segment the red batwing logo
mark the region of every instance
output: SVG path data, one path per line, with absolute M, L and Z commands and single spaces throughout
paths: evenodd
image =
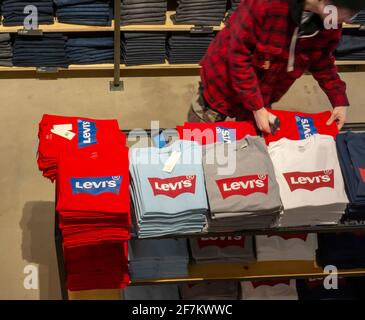
M 195 194 L 196 186 L 196 175 L 190 176 L 180 176 L 169 178 L 161 179 L 163 178 L 148 178 L 154 194 L 155 196 L 159 195 L 163 195 L 171 198 L 175 198 L 180 195 L 186 193 L 190 193 Z
M 334 170 L 323 170 L 325 171 L 307 172 L 292 172 L 283 174 L 286 180 L 291 191 L 292 192 L 296 190 L 301 189 L 312 191 L 321 188 L 325 188 L 325 187 L 334 189 Z

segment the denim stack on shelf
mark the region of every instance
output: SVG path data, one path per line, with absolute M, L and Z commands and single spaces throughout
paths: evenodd
M 112 21 L 113 15 L 112 5 L 110 0 L 55 0 L 56 8 L 56 14 L 58 21 L 64 23 L 84 25 L 105 26 L 110 26 Z
M 226 12 L 227 0 L 177 0 L 178 4 L 176 14 L 172 16 L 172 19 L 175 24 L 187 24 L 207 26 L 216 26 L 220 25 L 224 18 Z
M 241 0 L 232 0 L 228 1 L 230 2 L 230 9 L 228 11 L 226 19 L 227 20 L 233 13 L 238 7 L 240 3 Z
M 2 33 L 4 34 L 0 34 L 0 66 L 12 66 L 12 55 L 13 57 L 12 50 L 10 34 L 8 33 Z
M 90 64 L 109 63 L 113 63 L 114 53 L 114 41 L 113 37 L 88 36 L 90 37 L 71 37 L 67 40 L 66 49 L 67 59 L 70 64 Z
M 53 0 L 3 0 L 1 6 L 1 10 L 3 18 L 2 22 L 4 26 L 24 26 L 24 19 L 29 16 L 30 13 L 24 13 L 25 7 L 29 6 L 33 6 L 37 8 L 37 12 L 38 24 L 54 24 L 54 17 Z M 31 10 L 33 8 L 29 7 Z
M 188 34 L 174 34 L 168 39 L 168 43 L 167 50 L 168 60 L 170 64 L 194 64 L 198 63 L 202 59 L 208 48 L 210 43 L 214 37 L 214 34 L 198 35 Z
M 65 47 L 67 38 L 61 34 L 55 33 L 49 33 L 42 36 L 28 37 L 16 36 L 13 49 L 13 62 L 14 66 L 31 67 L 68 67 Z
M 166 20 L 167 0 L 121 0 L 121 25 L 149 25 L 164 24 Z
M 365 10 L 363 10 L 359 12 L 356 16 L 351 22 L 351 23 L 356 24 L 361 24 L 361 25 L 365 24 Z
M 365 59 L 365 32 L 361 31 L 353 31 L 349 32 L 344 32 L 344 33 L 336 50 L 336 56 L 337 60 L 361 60 Z
M 151 33 L 131 32 L 127 32 L 122 35 L 121 48 L 121 62 L 129 66 L 133 65 L 156 64 L 161 64 L 165 63 L 166 55 L 166 40 L 167 34 L 162 32 L 160 33 Z

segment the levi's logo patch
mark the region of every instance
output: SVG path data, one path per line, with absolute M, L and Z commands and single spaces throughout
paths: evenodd
M 225 199 L 234 195 L 247 196 L 256 193 L 261 193 L 268 194 L 268 175 L 250 175 L 248 176 L 243 176 L 239 177 L 222 179 L 216 181 L 220 192 L 224 200 Z
M 74 178 L 70 178 L 70 182 L 72 189 L 72 193 L 75 194 L 86 193 L 84 194 L 98 195 L 104 193 L 112 193 L 119 194 L 122 178 L 121 176 L 107 176 L 103 177 L 90 177 Z
M 154 194 L 155 196 L 159 195 L 163 195 L 171 198 L 175 198 L 180 195 L 186 193 L 190 193 L 195 194 L 196 184 L 196 175 L 190 176 L 180 176 L 169 178 L 148 178 Z
M 318 133 L 318 131 L 314 124 L 314 121 L 312 117 L 308 117 L 298 116 L 299 115 L 295 116 L 297 126 L 300 138 L 301 139 L 303 140 L 308 138 L 313 135 Z
M 81 148 L 96 144 L 97 144 L 96 134 L 97 132 L 96 122 L 85 120 L 79 119 L 77 120 L 78 134 L 78 147 Z
M 218 127 L 216 128 L 217 140 L 218 142 L 231 143 L 234 141 L 236 141 L 236 130 L 231 128 Z
M 280 284 L 288 285 L 289 287 L 290 283 L 290 280 L 274 280 L 272 281 L 254 281 L 252 282 L 252 286 L 255 288 L 262 286 L 268 286 L 273 287 Z
M 365 183 L 365 169 L 363 168 L 359 168 L 360 175 L 363 183 Z
M 323 170 L 325 171 L 307 172 L 297 172 L 285 173 L 283 174 L 289 187 L 292 192 L 296 190 L 301 189 L 312 191 L 321 188 L 325 188 L 325 187 L 334 189 L 334 170 Z
M 233 237 L 229 236 L 224 236 L 220 237 L 198 238 L 197 242 L 200 249 L 211 246 L 216 247 L 223 249 L 230 246 L 236 246 L 244 248 L 245 242 L 245 238 L 241 236 L 237 236 Z

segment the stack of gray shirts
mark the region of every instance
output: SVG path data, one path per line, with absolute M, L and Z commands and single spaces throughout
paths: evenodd
M 276 180 L 274 168 L 264 141 L 261 137 L 247 136 L 243 139 L 229 144 L 221 142 L 205 146 L 203 157 L 203 165 L 210 210 L 210 218 L 208 222 L 208 232 L 226 232 L 250 229 L 268 228 L 276 225 L 282 211 L 282 203 L 280 197 L 279 186 Z
M 340 41 L 339 45 L 336 50 L 336 58 L 339 60 L 361 60 L 365 59 L 365 32 L 359 31 L 355 32 L 353 31 L 350 33 L 346 32 L 342 37 Z
M 166 40 L 167 34 L 162 32 L 151 33 L 135 32 L 127 32 L 122 34 L 121 51 L 121 62 L 129 66 L 136 65 L 157 64 L 161 64 L 165 63 L 166 57 Z
M 122 290 L 122 299 L 127 300 L 161 300 L 159 301 L 168 300 L 180 300 L 179 289 L 177 285 L 171 284 L 167 285 L 157 285 L 135 286 L 129 286 Z
M 239 294 L 239 286 L 238 282 L 232 281 L 223 281 L 219 282 L 203 282 L 191 284 L 184 284 L 180 286 L 180 291 L 182 300 L 238 300 Z
M 198 63 L 202 59 L 206 52 L 210 44 L 214 37 L 214 34 L 203 35 L 189 34 L 191 33 L 182 34 L 180 33 L 171 35 L 168 41 L 168 45 L 167 50 L 168 60 L 170 64 L 194 64 Z
M 241 263 L 243 264 L 255 262 L 255 255 L 253 241 L 253 237 L 249 236 L 246 237 L 242 236 L 223 236 L 219 237 L 195 238 L 189 239 L 192 256 L 197 264 L 208 263 Z
M 12 66 L 12 55 L 13 57 L 12 50 L 10 34 L 8 33 L 4 33 L 0 34 L 0 66 Z
M 219 26 L 224 19 L 227 7 L 227 0 L 177 0 L 178 4 L 176 14 L 172 16 L 172 19 L 175 24 L 188 24 L 204 26 Z
M 167 0 L 121 0 L 121 25 L 150 25 L 165 24 L 166 20 L 167 4 Z
M 184 277 L 188 276 L 188 269 L 189 257 L 186 239 L 172 239 L 150 240 L 140 240 L 134 239 L 129 242 L 129 266 L 130 276 L 132 280 L 169 278 L 178 277 Z

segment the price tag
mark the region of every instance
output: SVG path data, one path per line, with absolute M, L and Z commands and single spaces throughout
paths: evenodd
M 71 131 L 72 129 L 72 124 L 61 124 L 59 125 L 54 125 L 53 128 L 55 131 Z
M 181 152 L 177 151 L 173 151 L 172 153 L 166 162 L 163 169 L 164 172 L 171 173 L 174 169 L 181 156 Z
M 67 139 L 70 140 L 72 140 L 76 134 L 70 131 L 57 131 L 53 129 L 51 129 L 51 131 L 52 133 Z

